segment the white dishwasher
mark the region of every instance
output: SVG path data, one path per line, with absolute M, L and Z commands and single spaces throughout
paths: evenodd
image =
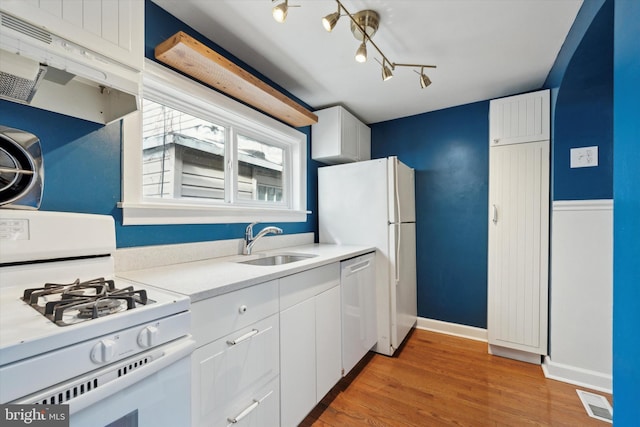
M 352 369 L 377 342 L 376 295 L 375 270 L 375 251 L 367 254 L 346 260 L 341 262 L 342 324 L 342 354 L 343 376 L 347 375 Z

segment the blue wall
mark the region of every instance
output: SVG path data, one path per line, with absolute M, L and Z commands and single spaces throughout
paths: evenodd
M 372 157 L 395 155 L 416 171 L 416 191 L 418 316 L 486 328 L 487 318 L 487 255 L 488 145 L 488 120 L 489 102 L 485 101 L 372 125 Z
M 615 8 L 614 139 L 614 302 L 613 325 L 613 370 L 614 426 L 640 426 L 640 394 L 637 389 L 640 382 L 640 270 L 640 167 L 640 122 L 638 118 L 638 100 L 640 91 L 640 3 L 636 0 L 615 0 Z
M 125 247 L 242 238 L 246 224 L 208 224 L 152 226 L 122 226 L 122 211 L 115 206 L 121 199 L 121 165 L 122 147 L 120 122 L 104 126 L 27 106 L 0 100 L 0 124 L 29 131 L 39 137 L 41 141 L 45 166 L 45 184 L 41 210 L 92 213 L 113 215 L 116 223 L 117 247 Z M 152 57 L 155 45 L 181 30 L 189 34 L 228 57 L 245 69 L 290 96 L 287 92 L 180 21 L 165 12 L 152 2 L 145 1 L 145 49 L 146 55 Z M 308 156 L 307 171 L 307 209 L 313 212 L 304 223 L 286 223 L 278 224 L 286 233 L 317 232 L 317 171 L 318 163 L 310 159 L 310 127 L 298 129 L 307 135 Z
M 553 153 L 553 200 L 564 200 L 612 199 L 613 195 L 613 1 L 608 1 L 600 8 L 569 61 L 558 91 L 553 119 L 554 131 L 552 139 Z M 598 146 L 598 167 L 570 168 L 570 148 Z
M 416 169 L 416 190 L 418 241 L 418 314 L 423 317 L 478 327 L 486 328 L 488 173 L 488 101 L 486 101 L 372 125 L 372 156 L 398 155 L 404 162 Z M 613 72 L 612 61 L 613 33 L 613 1 L 587 0 L 581 9 L 577 23 L 572 29 L 544 88 L 553 89 L 554 103 L 552 120 L 554 131 L 552 138 L 553 199 L 561 200 L 613 198 Z M 569 169 L 569 148 L 599 145 L 599 167 Z

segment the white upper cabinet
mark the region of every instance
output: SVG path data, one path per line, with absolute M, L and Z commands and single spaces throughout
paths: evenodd
M 549 90 L 540 91 L 493 100 L 490 103 L 490 146 L 504 145 L 546 140 L 550 140 L 550 94 Z
M 144 54 L 144 0 L 2 0 L 1 7 L 3 11 L 43 29 L 62 38 L 109 58 L 138 70 L 142 70 Z
M 370 128 L 341 106 L 336 106 L 314 112 L 318 117 L 318 123 L 312 126 L 312 159 L 328 164 L 335 164 L 366 160 L 371 159 L 371 132 Z

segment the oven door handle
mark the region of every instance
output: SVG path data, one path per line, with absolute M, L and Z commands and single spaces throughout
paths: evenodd
M 189 355 L 195 350 L 196 344 L 190 334 L 185 337 L 166 344 L 163 349 L 163 356 L 126 375 L 118 378 L 68 401 L 70 414 L 80 411 L 136 383 L 153 374 L 158 372 Z

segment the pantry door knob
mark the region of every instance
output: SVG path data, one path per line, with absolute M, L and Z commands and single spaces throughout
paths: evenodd
M 99 364 L 106 363 L 112 360 L 115 354 L 116 350 L 116 344 L 114 340 L 108 339 L 103 339 L 94 346 L 91 351 L 90 356 L 91 360 L 95 363 Z
M 146 326 L 138 335 L 137 342 L 140 347 L 147 348 L 152 346 L 156 344 L 158 340 L 159 331 L 156 326 Z

